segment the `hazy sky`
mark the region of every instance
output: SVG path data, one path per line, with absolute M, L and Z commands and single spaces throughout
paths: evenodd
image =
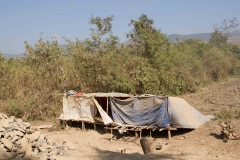
M 9 54 L 16 54 L 25 52 L 24 41 L 28 41 L 32 45 L 36 43 L 39 37 L 41 32 L 43 32 L 43 40 L 50 40 L 56 33 L 59 37 L 63 37 L 73 40 L 77 37 L 82 40 L 88 37 L 90 33 L 89 28 L 93 27 L 88 22 L 92 14 L 103 18 L 110 15 L 114 15 L 113 28 L 113 33 L 119 37 L 122 42 L 126 41 L 125 33 L 129 32 L 132 26 L 128 26 L 130 19 L 137 19 L 141 14 L 145 14 L 150 18 L 154 20 L 156 28 L 161 29 L 162 33 L 167 34 L 186 34 L 211 32 L 214 24 L 219 24 L 225 19 L 229 20 L 235 18 L 240 19 L 240 0 L 0 0 L 0 49 L 2 53 Z M 60 43 L 64 45 L 64 40 L 60 38 Z

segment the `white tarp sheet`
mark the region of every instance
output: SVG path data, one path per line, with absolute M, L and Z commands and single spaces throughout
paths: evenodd
M 104 123 L 104 124 L 108 124 L 112 122 L 114 122 L 102 108 L 99 104 L 95 98 L 91 97 L 81 97 L 67 96 L 69 97 L 64 96 L 63 99 L 63 112 L 60 116 L 59 119 L 66 120 L 85 121 L 91 122 L 95 122 L 94 116 L 95 117 L 96 115 L 98 110 L 101 116 Z
M 189 104 L 189 103 L 184 100 L 185 99 L 174 97 L 168 97 L 168 111 L 170 118 L 170 124 L 173 125 L 181 126 L 181 128 L 184 128 L 195 129 L 199 127 L 211 119 L 212 119 L 215 117 L 211 115 L 203 115 Z
M 87 121 L 91 122 L 95 122 L 94 118 L 97 112 L 97 108 L 96 108 L 94 103 L 92 100 L 92 98 L 81 98 L 83 97 L 77 98 L 78 97 L 68 96 L 67 99 L 64 95 L 63 100 L 63 112 L 59 118 L 59 119 L 66 120 Z

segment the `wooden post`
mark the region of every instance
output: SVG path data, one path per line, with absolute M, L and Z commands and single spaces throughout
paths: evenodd
M 94 123 L 94 131 L 96 131 L 96 123 Z
M 111 129 L 111 143 L 112 141 L 112 127 Z
M 152 138 L 151 129 L 150 130 L 150 138 Z
M 107 98 L 106 111 L 108 115 L 108 96 Z M 107 124 L 106 127 L 106 134 L 107 132 L 108 128 L 107 130 Z
M 107 129 L 108 125 L 106 125 L 106 132 L 107 134 Z
M 136 130 L 135 133 L 135 137 L 138 137 L 138 134 Z
M 141 140 L 141 136 L 142 130 L 140 130 L 140 138 Z
M 106 111 L 108 115 L 108 96 L 107 98 Z
M 66 120 L 63 120 L 63 125 L 65 129 L 66 131 L 67 129 Z
M 82 132 L 83 130 L 83 120 L 82 122 Z
M 172 130 L 168 129 L 168 140 L 172 139 L 171 138 L 171 131 Z

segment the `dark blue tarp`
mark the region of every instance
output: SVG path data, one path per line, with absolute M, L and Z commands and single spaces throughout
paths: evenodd
M 141 126 L 148 125 L 146 126 L 164 127 L 168 127 L 169 125 L 169 119 L 167 103 L 167 99 L 168 98 L 164 97 L 150 96 L 152 97 L 136 97 L 130 98 L 123 100 L 111 97 L 110 98 L 110 102 L 113 119 L 113 121 L 119 123 L 123 124 L 127 124 L 137 126 Z

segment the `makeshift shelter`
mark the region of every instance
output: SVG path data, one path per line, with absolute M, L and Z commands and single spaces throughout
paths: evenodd
M 117 129 L 131 127 L 138 130 L 145 129 L 167 128 L 171 127 L 195 129 L 211 119 L 214 116 L 207 116 L 203 115 L 195 109 L 188 103 L 184 99 L 175 97 L 170 97 L 163 95 L 158 96 L 154 95 L 145 95 L 137 96 L 129 94 L 117 93 L 91 93 L 89 94 L 84 94 L 79 97 L 74 95 L 64 96 L 63 99 L 63 112 L 59 118 L 59 119 L 64 120 L 79 121 L 109 125 L 116 126 L 113 128 Z

